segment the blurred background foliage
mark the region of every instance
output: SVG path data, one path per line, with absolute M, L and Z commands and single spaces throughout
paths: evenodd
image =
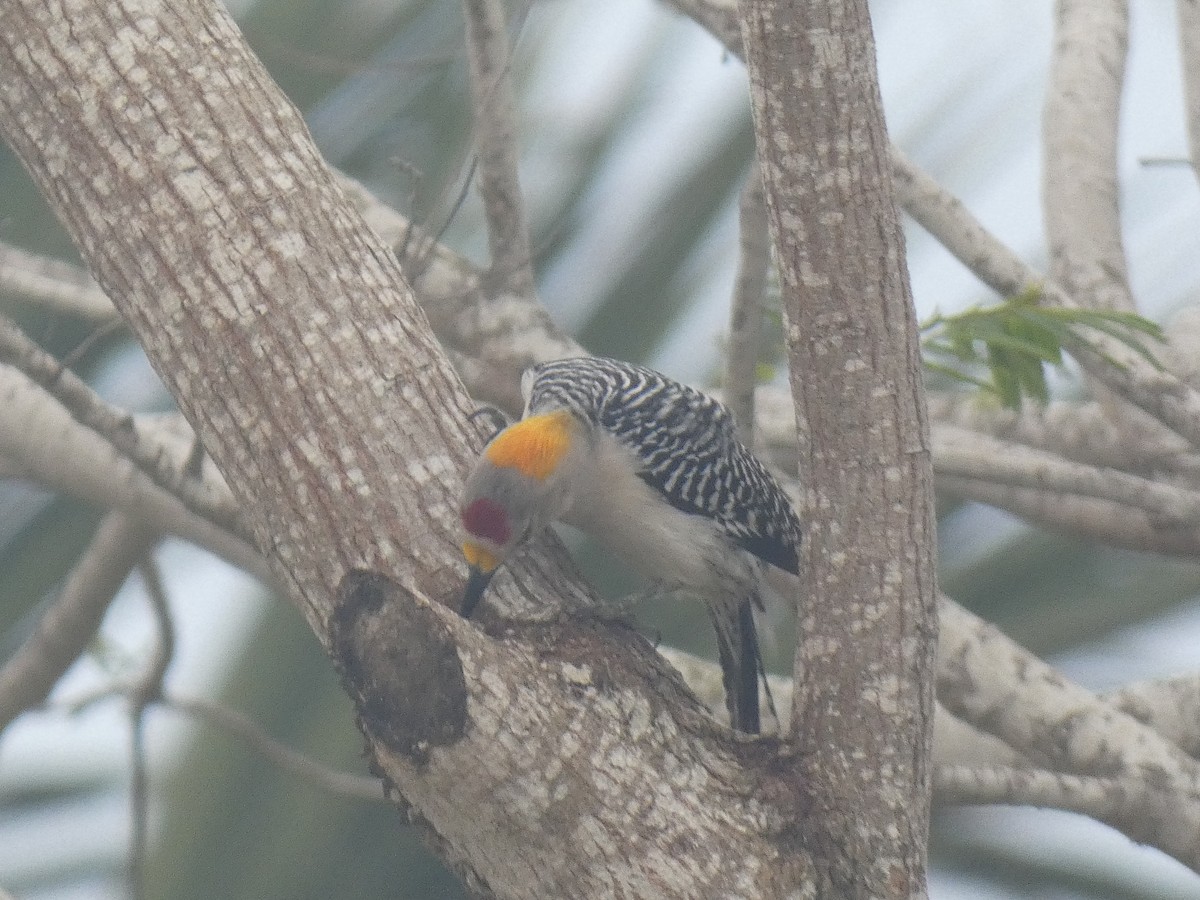
M 646 0 L 558 0 L 513 9 L 522 170 L 534 233 L 539 291 L 555 318 L 594 352 L 645 362 L 697 383 L 716 383 L 735 256 L 736 201 L 753 148 L 742 68 L 694 24 Z M 469 98 L 460 5 L 432 0 L 245 0 L 232 5 L 247 38 L 306 118 L 326 157 L 481 265 L 486 241 L 475 194 L 456 206 L 471 164 Z M 266 762 L 234 738 L 163 711 L 151 713 L 152 848 L 146 896 L 289 898 L 456 897 L 462 892 L 392 805 L 336 798 Z M 885 101 L 894 138 L 1032 263 L 1044 264 L 1036 182 L 1040 101 L 1050 43 L 1050 3 L 916 1 L 873 6 Z M 939 506 L 943 585 L 953 596 L 1096 688 L 1173 670 L 1179 641 L 1197 641 L 1200 571 L 1192 564 L 1103 548 L 1022 525 L 1006 515 L 943 497 Z M 291 608 L 200 552 L 169 542 L 159 552 L 181 641 L 167 684 L 177 693 L 211 697 L 250 715 L 270 734 L 339 769 L 365 771 L 351 708 L 317 643 Z M 129 723 L 111 701 L 70 716 L 61 708 L 26 716 L 0 739 L 0 884 L 22 898 L 126 897 Z M 1159 856 L 1073 817 L 999 810 L 957 810 L 936 818 L 934 897 L 1182 897 L 1196 882 Z M 1190 235 L 1200 232 L 1194 181 L 1187 171 L 1147 173 L 1135 156 L 1182 154 L 1170 13 L 1136 4 L 1130 96 L 1152 95 L 1126 122 L 1127 225 L 1136 287 L 1159 319 L 1194 294 L 1200 280 Z M 0 480 L 0 658 L 19 646 L 89 540 L 101 513 L 26 483 Z M 77 664 L 53 699 L 63 702 L 147 655 L 152 631 L 136 579 L 119 597 L 104 625 L 103 649 Z M 132 340 L 118 332 L 94 343 L 74 367 L 111 401 L 139 411 L 168 408 L 170 402 Z M 0 148 L 0 240 L 64 259 L 78 257 L 12 155 Z M 921 315 L 990 300 L 928 237 L 909 227 L 910 265 Z M 87 326 L 0 298 L 0 307 L 49 349 L 63 356 L 89 336 Z M 640 616 L 646 632 L 711 653 L 705 617 L 657 603 Z M 614 595 L 637 587 L 584 547 L 586 569 Z M 780 642 L 770 665 L 786 671 L 790 647 Z M 1072 389 L 1068 376 L 1050 389 Z

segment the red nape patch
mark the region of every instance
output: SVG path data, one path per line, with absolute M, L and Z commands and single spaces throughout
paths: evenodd
M 507 513 L 499 504 L 487 498 L 481 498 L 474 501 L 462 511 L 461 518 L 466 529 L 472 536 L 485 539 L 502 546 L 508 542 L 510 531 Z

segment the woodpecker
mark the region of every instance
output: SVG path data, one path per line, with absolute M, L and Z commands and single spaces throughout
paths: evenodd
M 492 436 L 467 479 L 460 512 L 465 534 L 462 549 L 470 570 L 460 613 L 470 618 L 495 571 L 530 537 L 557 520 L 580 528 L 665 589 L 703 601 L 714 624 L 731 725 L 749 734 L 759 731 L 758 677 L 763 669 L 752 610 L 763 606 L 764 576 L 770 566 L 797 575 L 801 525 L 779 483 L 736 437 L 732 415 L 723 405 L 700 392 L 649 369 L 610 359 L 590 357 L 555 360 L 529 369 L 522 378 L 523 417 Z

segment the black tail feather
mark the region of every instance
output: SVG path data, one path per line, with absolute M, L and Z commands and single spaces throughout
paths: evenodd
M 758 734 L 761 728 L 758 683 L 763 667 L 751 602 L 748 600 L 739 605 L 735 623 L 715 622 L 719 612 L 712 610 L 716 627 L 719 658 L 722 671 L 727 706 L 732 727 L 747 734 Z

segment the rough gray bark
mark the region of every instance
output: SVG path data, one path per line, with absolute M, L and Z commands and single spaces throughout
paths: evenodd
M 924 895 L 936 624 L 935 533 L 929 439 L 915 321 L 895 203 L 867 3 L 742 0 L 743 47 L 750 75 L 756 134 L 782 286 L 800 449 L 800 478 L 807 494 L 802 596 L 791 729 L 801 751 L 797 760 L 813 808 L 821 812 L 799 823 L 800 840 L 814 852 L 819 897 L 907 897 Z
M 141 0 L 63 7 L 27 0 L 0 7 L 0 128 L 71 233 L 101 287 L 113 299 L 223 474 L 276 579 L 301 607 L 355 695 L 375 767 L 435 834 L 440 851 L 479 891 L 507 897 L 702 896 L 776 897 L 805 889 L 806 856 L 794 852 L 798 794 L 786 750 L 770 740 L 746 743 L 714 723 L 647 643 L 621 627 L 584 622 L 505 625 L 485 614 L 489 635 L 444 608 L 462 586 L 455 509 L 461 475 L 479 440 L 464 420 L 472 405 L 431 334 L 393 256 L 350 205 L 313 146 L 299 116 L 251 55 L 223 8 L 200 0 L 167 5 Z M 588 599 L 564 573 L 561 553 L 544 546 L 497 579 L 492 601 L 512 615 L 551 617 L 560 604 Z

